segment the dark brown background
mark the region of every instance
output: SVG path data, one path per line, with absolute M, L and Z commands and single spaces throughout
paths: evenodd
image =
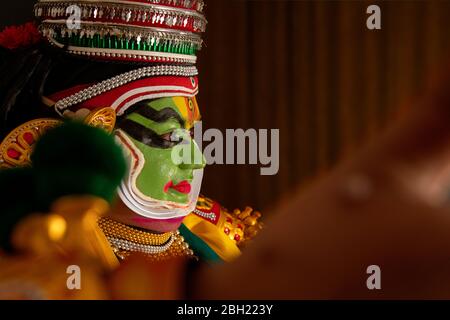
M 260 176 L 258 166 L 209 166 L 205 173 L 204 192 L 229 207 L 250 205 L 271 212 L 270 207 L 283 195 L 288 196 L 295 186 L 307 183 L 330 168 L 342 157 L 350 156 L 370 138 L 376 136 L 388 123 L 393 122 L 400 111 L 407 112 L 425 85 L 428 77 L 450 53 L 450 1 L 275 1 L 207 0 L 208 31 L 205 37 L 205 46 L 200 56 L 201 91 L 199 101 L 203 114 L 205 129 L 209 127 L 222 129 L 231 128 L 280 129 L 280 170 L 277 176 Z M 33 0 L 2 3 L 1 24 L 5 25 L 30 19 Z M 382 30 L 371 31 L 366 28 L 366 7 L 371 4 L 378 4 L 382 11 Z
M 425 84 L 428 75 L 448 55 L 450 47 L 450 1 L 263 1 L 213 0 L 208 3 L 208 29 L 205 39 L 206 45 L 200 56 L 201 87 L 200 100 L 206 126 L 222 128 L 279 128 L 281 137 L 280 156 L 280 170 L 277 176 L 259 176 L 259 167 L 227 166 L 209 167 L 204 178 L 207 192 L 228 205 L 254 205 L 259 208 L 271 210 L 270 206 L 282 195 L 288 195 L 297 184 L 306 184 L 319 174 L 325 172 L 341 158 L 350 155 L 360 148 L 368 138 L 376 136 L 385 125 L 393 121 L 400 108 L 407 110 Z M 366 28 L 366 7 L 371 4 L 378 4 L 382 11 L 382 31 L 371 31 Z

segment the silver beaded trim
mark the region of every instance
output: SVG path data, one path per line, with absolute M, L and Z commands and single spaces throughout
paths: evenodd
M 105 58 L 112 59 L 135 59 L 140 60 L 146 62 L 169 63 L 188 64 L 195 64 L 197 60 L 197 56 L 182 55 L 178 54 L 174 54 L 155 52 L 146 52 L 134 50 L 105 49 L 86 48 L 82 47 L 70 46 L 66 49 L 68 53 L 76 55 L 88 56 Z M 58 42 L 53 39 L 49 39 L 51 43 L 57 46 L 62 46 Z
M 106 237 L 112 246 L 123 250 L 135 252 L 139 252 L 149 254 L 155 254 L 162 253 L 168 250 L 172 245 L 174 241 L 174 236 L 172 235 L 168 242 L 161 246 L 155 246 L 138 244 L 130 241 L 116 238 L 112 237 Z
M 57 113 L 62 116 L 65 110 L 72 106 L 83 102 L 104 93 L 134 81 L 144 78 L 158 76 L 173 76 L 190 77 L 198 75 L 197 67 L 193 66 L 181 66 L 159 65 L 157 66 L 149 66 L 127 72 L 106 80 L 82 90 L 70 96 L 58 101 L 54 106 Z
M 194 209 L 194 213 L 197 215 L 212 221 L 215 221 L 216 219 L 216 214 L 212 212 L 210 213 L 206 213 L 199 210 L 198 209 Z
M 179 28 L 188 29 L 192 28 L 194 32 L 205 32 L 207 22 L 203 14 L 190 10 L 179 8 L 143 3 L 118 2 L 100 3 L 91 3 L 77 0 L 79 1 L 51 2 L 41 2 L 35 5 L 35 16 L 39 18 L 52 18 L 67 19 L 70 15 L 66 10 L 71 5 L 75 4 L 79 6 L 81 10 L 81 19 L 86 20 L 88 19 L 104 23 L 105 18 L 108 22 L 116 21 L 120 21 L 124 23 L 131 24 L 141 23 L 146 24 L 155 24 L 172 28 L 174 27 Z
M 195 10 L 199 12 L 203 12 L 204 6 L 204 0 L 196 0 L 198 1 L 192 0 L 146 0 L 145 3 L 137 1 L 130 0 L 126 1 L 133 4 L 141 5 L 150 4 L 158 5 L 162 5 L 176 7 L 181 7 L 190 10 Z M 48 3 L 48 4 L 60 2 L 62 0 L 39 0 L 39 3 Z M 116 3 L 120 1 L 115 0 L 102 0 L 102 2 L 107 3 Z M 93 1 L 90 0 L 78 0 L 78 2 L 83 2 L 88 3 Z M 69 0 L 64 2 L 72 3 L 77 1 L 71 1 Z

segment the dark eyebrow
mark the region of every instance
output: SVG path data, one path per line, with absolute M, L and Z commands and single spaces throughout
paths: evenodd
M 179 142 L 173 142 L 162 139 L 157 133 L 150 129 L 140 124 L 129 119 L 125 119 L 119 123 L 118 127 L 128 134 L 130 136 L 136 140 L 141 142 L 151 147 L 163 149 L 167 149 L 175 146 Z
M 143 101 L 135 105 L 137 108 L 135 112 L 141 115 L 146 118 L 158 123 L 164 122 L 172 118 L 178 121 L 181 127 L 185 127 L 185 122 L 182 118 L 176 111 L 171 108 L 167 107 L 160 110 L 159 111 L 154 109 L 148 105 L 148 101 Z

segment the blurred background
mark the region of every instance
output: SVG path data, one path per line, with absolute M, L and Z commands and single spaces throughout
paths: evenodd
M 206 0 L 208 24 L 204 47 L 200 54 L 199 63 L 201 92 L 198 99 L 203 115 L 203 128 L 217 128 L 224 132 L 228 128 L 280 129 L 280 169 L 276 176 L 260 176 L 260 165 L 212 165 L 206 169 L 203 192 L 231 209 L 249 205 L 271 214 L 278 198 L 286 198 L 299 186 L 305 186 L 318 176 L 325 173 L 341 159 L 350 156 L 370 139 L 378 135 L 386 125 L 395 121 L 402 112 L 408 112 L 424 88 L 429 77 L 450 55 L 450 1 L 344 1 Z M 17 0 L 9 3 L 0 13 L 0 26 L 22 23 L 32 19 L 32 6 L 36 0 Z M 366 8 L 372 4 L 380 5 L 382 15 L 382 30 L 368 30 L 366 26 Z

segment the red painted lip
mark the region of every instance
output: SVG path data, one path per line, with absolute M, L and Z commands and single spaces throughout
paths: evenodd
M 164 187 L 164 192 L 169 192 L 167 191 L 171 188 L 179 192 L 184 194 L 188 194 L 190 193 L 192 188 L 190 183 L 186 180 L 180 182 L 176 185 L 174 185 L 172 181 L 169 181 Z

